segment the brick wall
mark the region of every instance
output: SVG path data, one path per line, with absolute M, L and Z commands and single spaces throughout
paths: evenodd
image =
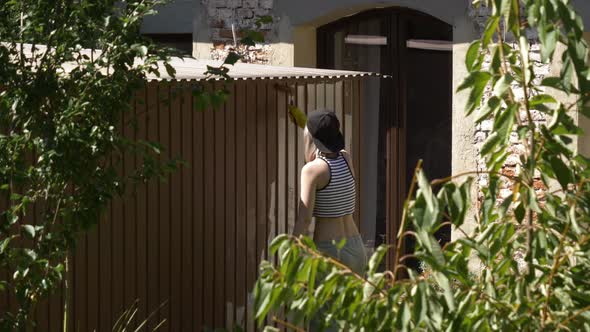
M 521 163 L 520 156 L 525 153 L 525 149 L 518 137 L 517 133 L 513 130 L 510 140 L 511 145 L 508 149 L 509 155 L 502 169 L 503 173 L 510 176 L 519 175 Z M 549 75 L 551 68 L 551 64 L 542 64 L 538 39 L 533 31 L 528 31 L 527 34 L 531 47 L 531 62 L 533 62 L 535 67 L 535 82 L 538 83 L 545 77 Z M 492 129 L 492 119 L 484 121 L 476 126 L 476 130 L 474 134 L 474 143 L 479 153 L 481 147 L 489 135 Z M 480 33 L 484 30 L 486 20 L 490 13 L 490 10 L 486 8 L 474 8 L 470 5 L 470 9 L 469 14 Z M 513 183 L 506 178 L 502 178 L 502 185 L 498 199 L 499 203 L 512 194 L 511 188 Z M 536 110 L 531 111 L 534 122 L 538 125 L 546 124 L 547 120 L 546 115 Z M 488 185 L 489 178 L 487 174 L 480 174 L 478 178 L 478 183 L 479 189 Z M 513 89 L 516 99 L 521 100 L 524 98 L 524 91 L 514 84 Z M 543 194 L 544 188 L 539 177 L 535 178 L 535 188 L 539 194 Z M 478 170 L 485 170 L 485 161 L 477 155 L 476 157 L 478 161 Z M 527 121 L 526 111 L 521 111 L 520 116 L 523 122 Z M 485 100 L 491 96 L 491 88 L 488 88 L 485 93 Z M 484 66 L 489 66 L 489 61 Z M 481 200 L 481 190 L 480 195 Z
M 521 140 L 518 137 L 517 131 L 512 131 L 510 139 L 510 145 L 508 149 L 509 154 L 502 168 L 501 172 L 508 176 L 518 176 L 520 173 L 521 165 L 520 156 L 526 152 Z M 545 77 L 551 73 L 551 64 L 545 64 L 541 62 L 540 48 L 538 38 L 533 30 L 528 30 L 527 34 L 531 47 L 531 62 L 534 64 L 535 74 L 534 82 L 538 84 Z M 493 123 L 492 119 L 488 119 L 477 125 L 474 134 L 474 142 L 478 155 L 473 157 L 476 157 L 478 171 L 482 171 L 486 170 L 485 161 L 479 156 L 479 152 L 483 144 L 491 132 Z M 490 10 L 486 8 L 474 8 L 470 5 L 469 14 L 481 35 L 482 31 L 483 33 L 487 18 L 490 14 Z M 498 205 L 512 194 L 513 181 L 502 176 L 499 195 L 497 198 Z M 489 185 L 489 176 L 486 174 L 478 174 L 477 189 L 479 194 L 478 203 L 482 202 L 483 196 L 481 189 Z M 531 110 L 533 120 L 537 126 L 546 124 L 548 119 L 545 114 L 535 110 Z M 539 174 L 536 174 L 534 180 L 534 186 L 536 193 L 542 197 L 546 189 L 542 182 Z M 514 258 L 522 272 L 526 269 L 525 252 L 521 251 L 516 254 Z M 513 83 L 513 91 L 517 100 L 522 100 L 524 97 L 524 90 Z M 488 87 L 484 95 L 484 101 L 491 97 L 492 89 Z M 529 121 L 525 111 L 520 111 L 520 117 L 523 122 Z M 489 58 L 484 65 L 484 67 L 489 66 Z
M 210 37 L 213 44 L 211 51 L 211 59 L 224 59 L 228 52 L 234 45 L 234 41 L 232 29 L 232 23 L 238 40 L 239 40 L 244 29 L 256 29 L 255 23 L 258 16 L 270 15 L 275 0 L 201 0 L 207 11 L 208 23 L 211 33 Z M 267 43 L 249 47 L 239 47 L 240 51 L 245 54 L 244 62 L 257 63 L 268 63 L 272 54 L 272 47 Z M 277 18 L 273 18 L 273 24 L 264 25 L 259 29 L 265 36 L 265 40 L 268 41 L 272 39 Z

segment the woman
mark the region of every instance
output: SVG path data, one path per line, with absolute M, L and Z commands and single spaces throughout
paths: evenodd
M 294 227 L 294 235 L 298 236 L 301 234 L 308 235 L 313 216 L 316 218 L 315 228 L 313 238 L 319 251 L 336 259 L 350 268 L 355 272 L 363 275 L 367 259 L 363 243 L 352 216 L 355 210 L 356 194 L 354 172 L 349 154 L 344 149 L 344 140 L 339 128 L 340 124 L 334 112 L 326 111 L 316 111 L 309 115 L 304 133 L 305 155 L 306 163 L 301 171 L 301 198 L 298 218 Z M 346 240 L 344 247 L 338 250 L 336 246 L 342 239 Z

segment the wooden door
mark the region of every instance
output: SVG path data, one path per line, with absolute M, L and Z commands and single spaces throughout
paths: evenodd
M 418 159 L 423 159 L 425 172 L 431 179 L 451 174 L 451 109 L 452 61 L 450 52 L 433 51 L 420 49 L 410 49 L 405 45 L 409 39 L 452 40 L 452 26 L 428 15 L 407 9 L 395 7 L 368 11 L 333 22 L 318 29 L 318 65 L 323 68 L 378 72 L 387 76 L 371 86 L 371 82 L 365 84 L 365 94 L 379 91 L 378 96 L 365 96 L 365 100 L 374 100 L 363 105 L 361 123 L 376 122 L 375 127 L 365 126 L 361 131 L 366 143 L 362 148 L 367 151 L 373 149 L 373 153 L 367 153 L 361 156 L 365 176 L 373 171 L 373 179 L 363 180 L 364 186 L 361 190 L 361 195 L 368 195 L 361 200 L 364 211 L 376 210 L 373 214 L 363 213 L 363 223 L 374 223 L 374 234 L 363 234 L 367 245 L 386 243 L 396 246 L 403 204 Z M 447 241 L 451 232 L 448 228 L 438 234 L 441 241 Z M 403 244 L 404 253 L 411 252 L 414 243 L 410 240 Z M 390 269 L 393 262 L 391 251 L 386 260 Z M 378 132 L 376 141 L 371 141 L 372 132 Z M 409 262 L 414 266 L 418 262 Z

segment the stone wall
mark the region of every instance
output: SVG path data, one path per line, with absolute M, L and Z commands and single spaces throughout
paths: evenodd
M 211 59 L 221 60 L 225 58 L 230 49 L 234 48 L 234 31 L 238 41 L 243 35 L 242 31 L 246 29 L 255 29 L 263 33 L 267 41 L 272 39 L 277 20 L 278 19 L 273 17 L 273 23 L 264 25 L 259 30 L 255 24 L 258 17 L 267 15 L 271 15 L 274 0 L 200 0 L 207 11 L 208 23 L 210 30 L 210 39 L 213 45 L 211 52 Z M 238 50 L 245 56 L 243 61 L 251 63 L 260 63 L 265 64 L 269 62 L 272 55 L 272 50 L 270 45 L 265 43 L 250 47 L 238 46 Z

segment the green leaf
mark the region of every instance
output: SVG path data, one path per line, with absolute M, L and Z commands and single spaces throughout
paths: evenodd
M 203 111 L 208 108 L 211 104 L 211 98 L 209 93 L 205 92 L 197 91 L 199 92 L 194 92 L 193 95 L 196 98 L 193 98 L 194 102 L 194 108 L 198 111 Z
M 443 289 L 444 293 L 444 297 L 447 305 L 450 311 L 453 312 L 455 309 L 455 303 L 453 293 L 448 279 L 444 274 L 439 272 L 434 272 L 433 275 L 439 286 Z
M 479 69 L 480 65 L 479 61 L 480 57 L 481 41 L 477 40 L 472 42 L 467 52 L 465 61 L 466 67 L 469 72 L 473 71 L 475 69 Z
M 557 77 L 547 77 L 542 80 L 541 85 L 544 86 L 553 88 L 561 91 L 568 92 L 570 90 L 566 88 L 563 83 L 561 78 Z
M 35 238 L 36 231 L 35 230 L 35 226 L 26 224 L 21 226 L 25 235 L 26 235 L 31 239 Z
M 500 21 L 500 17 L 498 16 L 493 16 L 495 17 L 490 17 L 487 22 L 486 25 L 484 32 L 481 39 L 483 48 L 486 48 L 489 44 L 498 27 Z
M 269 24 L 273 22 L 273 17 L 269 15 L 262 15 L 264 16 L 260 16 L 257 18 L 255 23 L 258 25 L 267 24 Z
M 496 96 L 491 96 L 488 100 L 486 104 L 481 108 L 478 117 L 475 121 L 475 123 L 479 123 L 489 118 L 490 114 L 491 114 L 499 109 L 501 105 L 502 104 L 501 99 Z
M 135 51 L 139 56 L 140 57 L 144 57 L 146 56 L 148 52 L 148 48 L 144 45 L 139 44 L 135 44 L 131 46 L 131 49 Z
M 529 107 L 534 108 L 540 105 L 550 103 L 548 104 L 553 104 L 557 103 L 557 100 L 553 97 L 549 95 L 545 94 L 540 94 L 532 97 L 529 101 Z
M 293 105 L 289 105 L 288 107 L 289 117 L 293 123 L 295 123 L 299 128 L 304 129 L 306 125 L 307 120 L 307 116 L 306 115 L 302 110 L 297 107 Z
M 502 97 L 508 89 L 513 80 L 512 76 L 508 74 L 507 74 L 505 75 L 504 75 L 498 80 L 494 86 L 493 93 L 495 96 Z
M 171 78 L 175 78 L 176 73 L 176 69 L 169 63 L 168 62 L 164 62 L 164 65 L 167 73 Z
M 281 234 L 274 238 L 269 247 L 269 251 L 271 255 L 273 255 L 277 253 L 277 251 L 282 244 L 290 240 L 289 235 L 285 234 Z
M 567 189 L 569 184 L 575 182 L 573 175 L 570 170 L 570 169 L 559 157 L 553 157 L 550 159 L 550 163 L 559 183 L 563 189 Z
M 258 325 L 261 326 L 267 314 L 271 307 L 271 295 L 273 288 L 273 284 L 265 282 L 257 282 L 255 290 L 255 305 L 256 311 L 255 318 L 257 318 Z
M 466 106 L 466 112 L 468 116 L 480 105 L 483 95 L 485 88 L 492 76 L 487 72 L 478 71 L 470 73 L 467 77 L 458 88 L 458 91 L 461 91 L 465 89 L 470 89 L 470 92 Z
M 553 26 L 549 26 L 547 30 L 542 28 L 538 29 L 538 33 L 539 39 L 541 43 L 541 58 L 544 63 L 551 61 L 554 52 L 557 44 L 559 33 L 558 35 L 558 31 L 554 30 Z
M 515 207 L 514 212 L 514 214 L 516 219 L 520 224 L 523 221 L 526 211 L 523 204 L 521 203 L 520 203 Z
M 241 56 L 235 52 L 229 52 L 229 53 L 224 61 L 224 64 L 234 65 L 236 63 L 241 59 Z
M 376 272 L 378 267 L 386 254 L 388 250 L 388 246 L 384 245 L 380 245 L 375 251 L 369 260 L 368 265 L 368 275 L 372 275 Z
M 484 143 L 481 148 L 480 153 L 483 156 L 488 155 L 496 146 L 501 140 L 501 139 L 497 132 L 492 132 L 488 137 Z

